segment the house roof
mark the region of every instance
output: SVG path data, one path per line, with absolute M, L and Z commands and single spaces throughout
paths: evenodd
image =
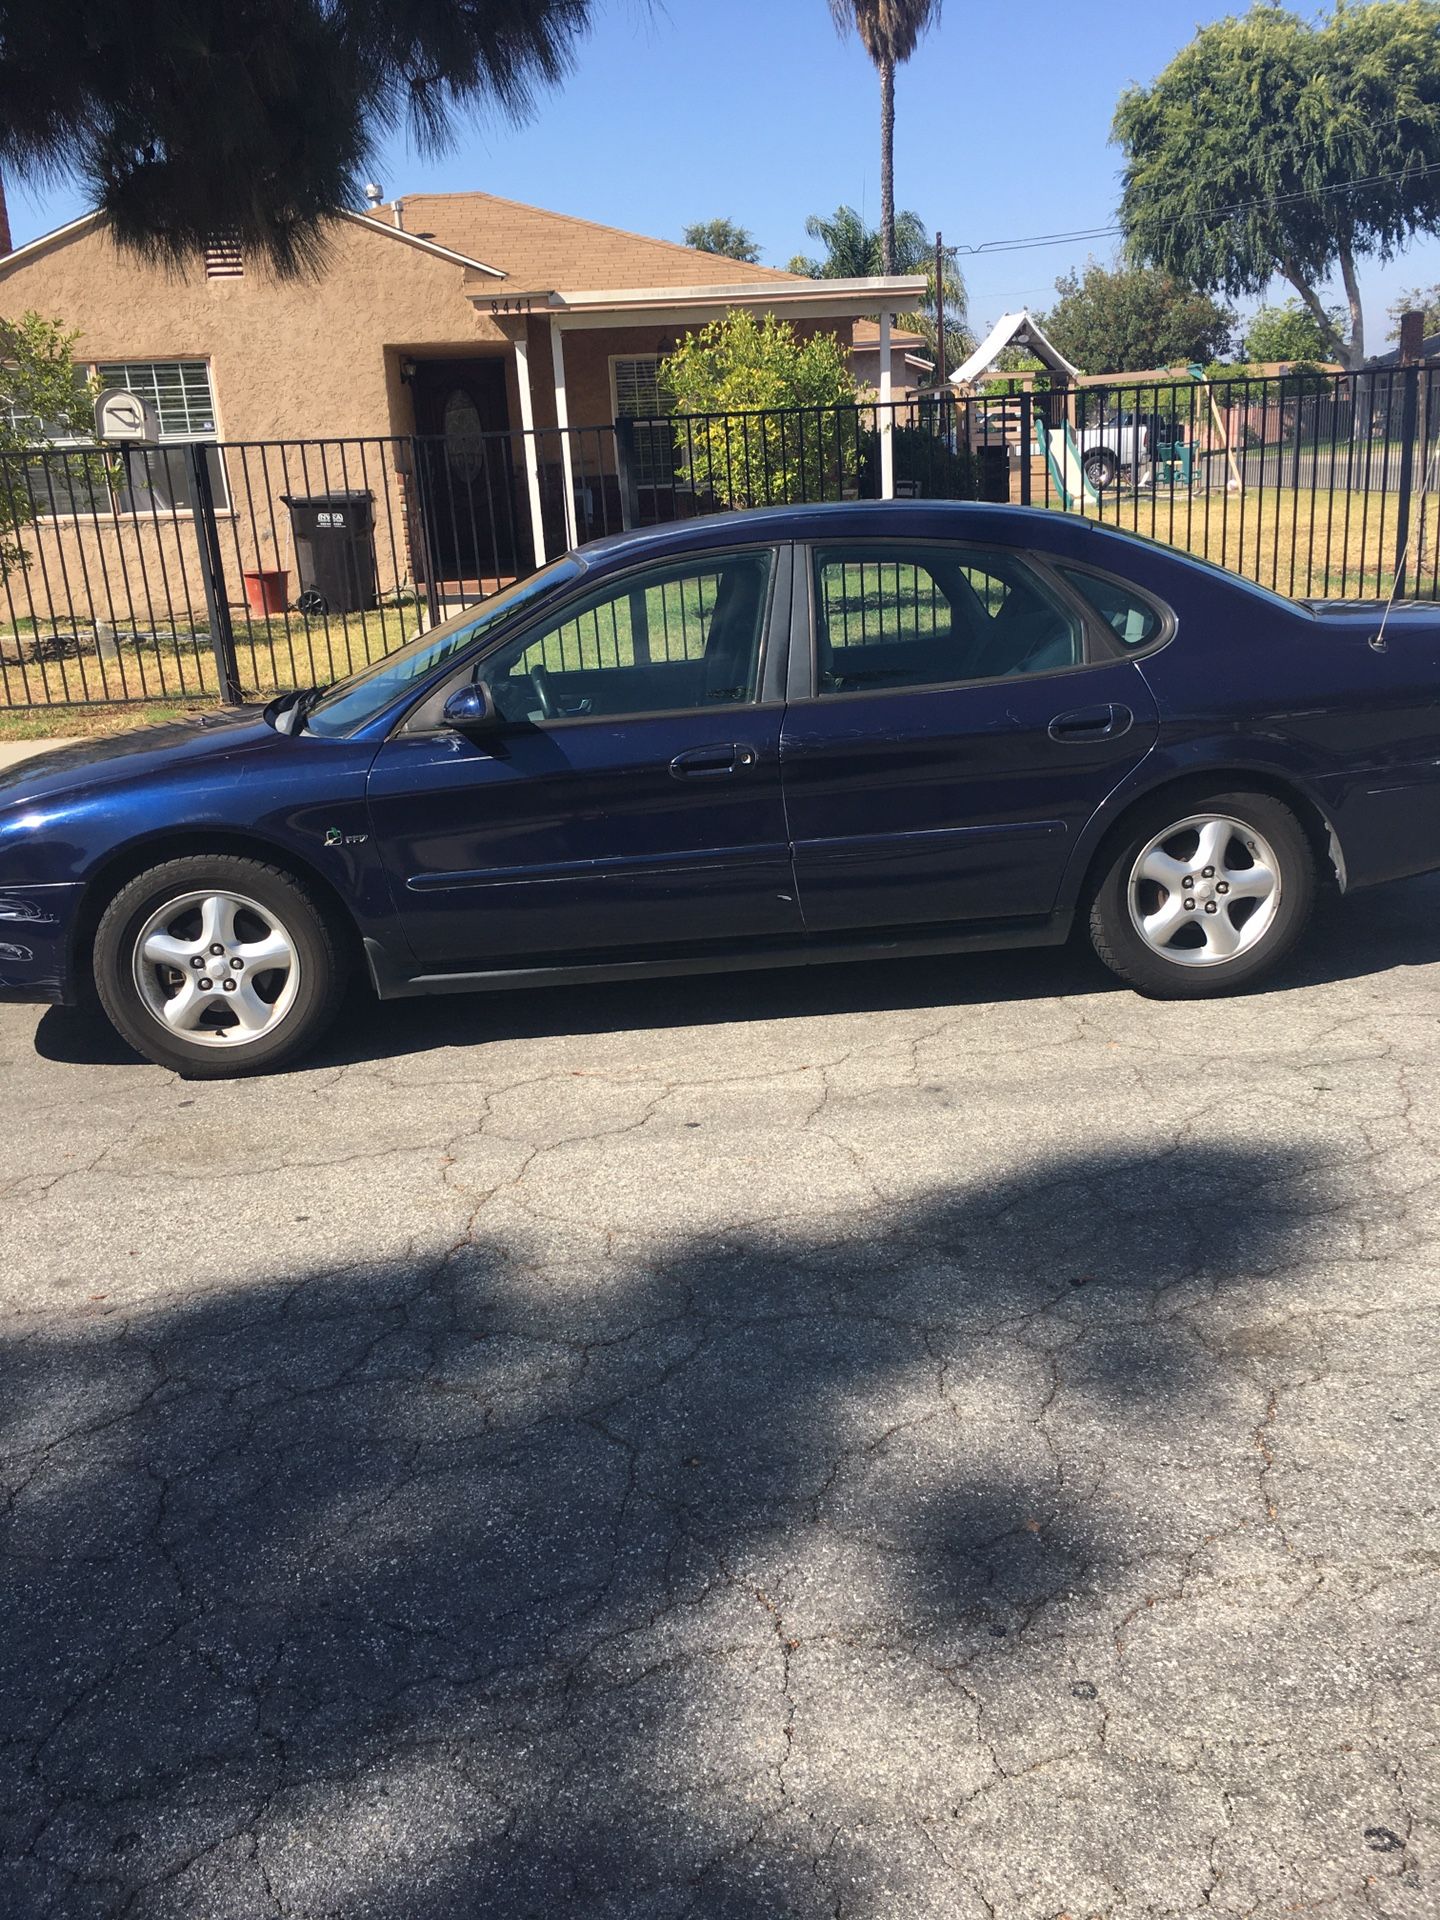
M 1394 349 L 1367 359 L 1364 363 L 1364 370 L 1392 368 L 1400 366 L 1400 351 L 1398 344 Z M 1420 353 L 1422 358 L 1427 359 L 1440 358 L 1440 332 L 1424 337 L 1420 343 Z
M 405 231 L 475 259 L 495 263 L 514 286 L 565 292 L 606 287 L 627 288 L 682 287 L 760 283 L 794 284 L 799 276 L 480 192 L 405 195 L 398 202 Z M 376 209 L 376 219 L 393 222 L 395 205 Z
M 876 321 L 865 317 L 855 321 L 851 345 L 856 349 L 878 349 L 879 339 L 879 327 Z M 907 349 L 925 344 L 924 336 L 892 325 L 890 337 L 892 350 Z
M 1031 353 L 1054 372 L 1063 373 L 1073 380 L 1079 377 L 1079 371 L 1051 343 L 1033 316 L 1024 309 L 1002 316 L 968 359 L 950 375 L 951 384 L 968 385 L 983 375 L 1003 351 L 1013 345 Z
M 428 237 L 407 232 L 371 214 L 346 209 L 339 212 L 339 218 L 421 251 L 452 262 L 467 270 L 498 280 L 505 278 L 504 271 L 468 254 L 461 253 Z M 0 256 L 0 273 L 56 244 L 79 235 L 105 223 L 107 217 L 101 210 L 92 210 Z
M 924 291 L 924 276 L 880 276 L 855 279 L 813 279 L 789 276 L 763 281 L 734 282 L 727 279 L 706 284 L 635 287 L 607 285 L 566 291 L 525 287 L 507 280 L 501 287 L 467 273 L 464 290 L 476 308 L 503 322 L 516 322 L 522 314 L 545 313 L 554 328 L 569 331 L 633 325 L 689 326 L 708 322 L 737 307 L 799 320 L 850 319 L 878 307 L 909 308 Z

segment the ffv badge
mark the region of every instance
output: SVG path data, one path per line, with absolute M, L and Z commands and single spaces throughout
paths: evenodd
M 331 827 L 325 831 L 323 843 L 327 848 L 333 848 L 363 844 L 369 838 L 366 833 L 345 834 L 339 827 Z

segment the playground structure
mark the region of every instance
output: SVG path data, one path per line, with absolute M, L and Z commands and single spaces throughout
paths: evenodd
M 1086 510 L 1125 475 L 1129 486 L 1195 494 L 1218 484 L 1231 493 L 1244 489 L 1227 422 L 1199 366 L 1084 375 L 1055 347 L 1033 315 L 1023 310 L 1003 315 L 968 359 L 951 376 L 966 444 L 973 450 L 1005 446 L 1012 498 L 1056 500 L 1068 510 Z M 1104 395 L 1130 391 L 1133 402 L 1128 418 L 1105 419 Z M 997 365 L 1002 355 L 1024 352 L 1041 365 L 1017 370 Z M 1101 404 L 1098 419 L 1092 423 L 1086 390 Z M 1141 388 L 1153 410 L 1146 420 L 1140 418 Z M 1183 405 L 1172 390 L 1186 391 Z

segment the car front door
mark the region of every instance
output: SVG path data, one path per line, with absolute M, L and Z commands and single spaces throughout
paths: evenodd
M 1138 666 L 1124 655 L 1124 630 L 1017 551 L 944 543 L 828 542 L 797 558 L 809 605 L 811 660 L 792 663 L 792 697 L 782 731 L 782 770 L 801 906 L 808 932 L 929 926 L 1046 915 L 1052 910 L 1075 840 L 1100 803 L 1149 751 L 1158 731 L 1156 706 Z M 1164 615 L 1137 600 L 1135 614 L 1153 640 Z
M 779 744 L 789 603 L 789 548 L 752 547 L 700 554 L 611 576 L 473 659 L 381 747 L 368 783 L 371 817 L 417 962 L 442 971 L 618 956 L 796 936 L 800 930 L 779 780 Z M 489 684 L 503 725 L 493 733 L 465 737 L 438 723 L 437 698 L 470 678 Z

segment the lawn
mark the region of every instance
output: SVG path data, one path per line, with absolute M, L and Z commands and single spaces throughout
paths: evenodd
M 29 715 L 50 705 L 146 706 L 213 701 L 218 697 L 218 675 L 208 632 L 202 627 L 133 638 L 120 634 L 100 648 L 91 634 L 49 630 L 0 633 L 0 717 L 23 710 Z M 282 690 L 334 681 L 387 654 L 414 635 L 423 622 L 422 610 L 409 606 L 361 614 L 305 619 L 295 614 L 236 620 L 236 660 L 245 697 L 263 700 Z
M 1228 493 L 1218 489 L 1201 495 L 1162 492 L 1103 500 L 1086 511 L 1108 525 L 1146 535 L 1210 561 L 1287 596 L 1299 599 L 1384 597 L 1391 591 L 1396 554 L 1397 495 L 1282 489 Z M 1437 598 L 1437 557 L 1440 553 L 1440 495 L 1412 505 L 1408 587 L 1412 597 Z

